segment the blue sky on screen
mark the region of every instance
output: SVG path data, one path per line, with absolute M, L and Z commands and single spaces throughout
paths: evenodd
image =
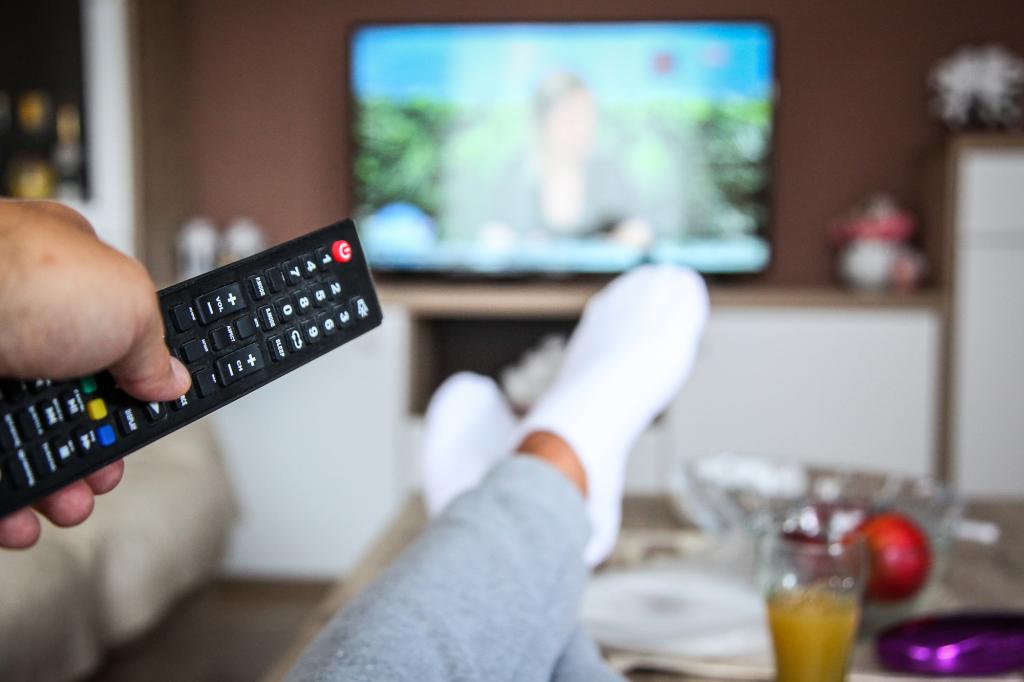
M 772 85 L 772 33 L 766 25 L 757 23 L 687 23 L 491 24 L 366 26 L 354 33 L 352 48 L 352 85 L 358 98 L 383 98 L 400 101 L 425 98 L 466 106 L 528 101 L 542 78 L 555 71 L 569 71 L 583 78 L 605 104 L 628 103 L 681 98 L 705 100 L 770 97 Z

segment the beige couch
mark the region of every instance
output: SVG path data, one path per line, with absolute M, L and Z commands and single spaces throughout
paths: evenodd
M 94 515 L 83 525 L 69 530 L 46 525 L 40 542 L 29 551 L 0 551 L 0 676 L 4 681 L 25 680 L 61 681 L 79 678 L 96 668 L 106 650 L 134 638 L 159 620 L 179 596 L 210 578 L 216 572 L 236 510 L 226 476 L 214 442 L 203 421 L 167 437 L 128 458 L 125 479 L 115 491 L 98 499 Z

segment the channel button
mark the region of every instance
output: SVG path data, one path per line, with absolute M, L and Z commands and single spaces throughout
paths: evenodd
M 258 344 L 250 344 L 218 360 L 217 367 L 221 385 L 227 386 L 248 376 L 264 368 L 265 364 L 263 353 Z

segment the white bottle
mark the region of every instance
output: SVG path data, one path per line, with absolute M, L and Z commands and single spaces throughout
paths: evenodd
M 262 230 L 254 220 L 243 217 L 238 217 L 231 221 L 225 231 L 220 257 L 220 263 L 224 265 L 258 253 L 265 248 L 265 240 Z
M 178 269 L 178 278 L 183 280 L 203 274 L 216 268 L 219 237 L 214 224 L 206 217 L 198 216 L 185 223 L 179 232 L 177 241 Z

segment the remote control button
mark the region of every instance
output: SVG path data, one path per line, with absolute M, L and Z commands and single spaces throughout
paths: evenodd
M 321 247 L 315 251 L 317 263 L 323 268 L 331 264 L 332 260 L 332 256 L 327 248 Z
M 62 394 L 60 398 L 66 414 L 68 418 L 74 420 L 83 414 L 85 410 L 84 402 L 81 391 L 77 388 L 76 388 Z
M 98 445 L 94 429 L 79 428 L 74 431 L 73 436 L 76 443 L 78 451 L 81 456 L 85 456 L 94 450 Z
M 7 463 L 8 471 L 12 482 L 12 486 L 16 489 L 24 489 L 34 487 L 36 483 L 36 478 L 29 464 L 28 457 L 24 451 L 18 451 L 17 455 L 9 459 Z
M 5 425 L 0 424 L 0 453 L 8 452 L 14 450 L 17 445 L 12 435 L 8 430 Z
M 22 444 L 22 440 L 19 432 L 16 426 L 16 422 L 11 414 L 6 414 L 3 418 L 3 422 L 0 426 L 0 431 L 3 431 L 10 441 L 13 442 L 13 447 L 20 447 Z
M 28 456 L 32 468 L 38 478 L 43 478 L 57 471 L 57 465 L 53 457 L 48 443 L 43 443 L 29 449 Z
M 205 357 L 210 351 L 210 346 L 205 339 L 192 339 L 181 346 L 181 352 L 187 364 L 190 364 Z
M 87 395 L 94 393 L 98 388 L 97 382 L 95 376 L 90 376 L 80 379 L 79 383 L 82 393 Z
M 329 293 L 332 300 L 339 299 L 342 295 L 342 285 L 335 277 L 328 282 L 329 289 Z
M 30 393 L 37 395 L 43 392 L 51 386 L 52 386 L 52 381 L 47 379 L 37 379 L 27 383 L 28 387 Z
M 148 402 L 145 406 L 145 410 L 148 422 L 153 423 L 165 419 L 167 415 L 167 407 L 164 403 L 158 402 Z
M 352 249 L 350 243 L 344 240 L 338 240 L 333 243 L 331 249 L 331 253 L 334 260 L 340 263 L 348 263 L 352 258 Z
M 276 307 L 282 322 L 289 322 L 295 315 L 295 308 L 292 302 L 286 298 L 279 298 L 275 300 Z
M 351 312 L 347 308 L 339 307 L 334 310 L 335 316 L 341 328 L 349 327 L 353 321 L 353 317 Z
M 295 294 L 295 303 L 299 314 L 304 314 L 310 310 L 312 306 L 312 299 L 308 293 L 301 290 Z
M 323 329 L 325 334 L 329 336 L 338 330 L 338 326 L 333 316 L 323 313 L 317 314 L 317 322 L 321 329 Z
M 315 306 L 318 307 L 322 307 L 328 300 L 328 290 L 322 286 L 314 287 L 310 292 Z
M 307 278 L 312 278 L 318 270 L 318 266 L 315 257 L 311 254 L 304 254 L 299 258 L 299 262 L 302 269 L 303 275 Z
M 191 395 L 191 390 L 189 392 L 183 395 L 171 402 L 172 409 L 175 411 L 179 411 L 186 408 L 190 405 Z
M 263 275 L 253 275 L 248 278 L 249 284 L 254 300 L 260 300 L 268 295 L 267 284 L 264 279 Z
M 137 432 L 141 426 L 136 408 L 132 407 L 127 407 L 117 412 L 117 421 L 119 430 L 123 436 L 128 436 Z
M 304 334 L 309 343 L 313 344 L 319 342 L 322 337 L 322 333 L 315 319 L 302 322 L 302 326 Z
M 368 305 L 363 297 L 356 297 L 351 300 L 350 304 L 353 312 L 358 319 L 367 319 L 370 315 L 370 311 Z
M 43 435 L 42 423 L 34 406 L 29 406 L 14 417 L 23 441 L 28 441 Z
M 58 465 L 63 465 L 72 458 L 76 451 L 74 438 L 63 437 L 51 441 L 50 446 Z
M 214 350 L 219 351 L 225 350 L 233 344 L 237 340 L 234 331 L 230 325 L 215 329 L 211 334 L 212 343 Z
M 268 337 L 267 342 L 270 355 L 272 361 L 277 362 L 284 360 L 287 356 L 287 352 L 284 339 L 282 335 L 275 335 Z
M 103 424 L 96 429 L 96 438 L 100 446 L 105 448 L 113 445 L 116 441 L 116 434 L 112 425 L 108 424 Z
M 239 339 L 246 339 L 256 334 L 257 328 L 251 316 L 244 316 L 235 320 L 234 325 Z
M 195 315 L 191 307 L 186 305 L 179 305 L 171 308 L 171 317 L 174 328 L 179 332 L 185 332 L 192 329 L 196 321 Z
M 90 418 L 94 421 L 102 420 L 108 416 L 108 412 L 107 407 L 103 399 L 97 398 L 89 401 L 86 405 L 86 410 Z
M 302 279 L 302 271 L 298 260 L 292 259 L 285 262 L 282 266 L 284 269 L 287 282 L 290 285 L 297 285 Z
M 213 394 L 218 388 L 214 374 L 208 367 L 193 374 L 193 383 L 200 398 L 206 398 Z
M 37 409 L 42 418 L 44 428 L 48 430 L 55 428 L 64 421 L 64 416 L 61 410 L 59 401 L 55 398 L 38 405 Z
M 290 346 L 292 352 L 299 352 L 304 348 L 305 344 L 301 331 L 295 327 L 287 328 L 284 333 Z
M 222 385 L 227 386 L 248 376 L 264 368 L 265 364 L 262 352 L 257 344 L 250 344 L 218 360 L 217 365 L 218 376 Z
M 273 306 L 265 306 L 259 310 L 260 319 L 265 330 L 269 330 L 275 328 L 278 324 Z
M 196 306 L 202 324 L 208 324 L 230 314 L 243 310 L 246 306 L 240 286 L 235 282 L 200 296 L 196 300 Z
M 285 275 L 283 269 L 279 266 L 268 269 L 266 272 L 267 279 L 269 283 L 269 287 L 272 292 L 277 293 L 285 289 L 286 285 Z

